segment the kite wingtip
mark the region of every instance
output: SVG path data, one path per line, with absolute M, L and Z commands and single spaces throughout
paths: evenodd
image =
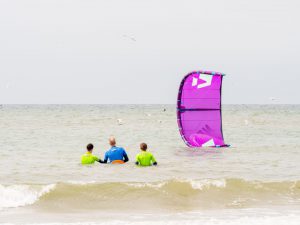
M 217 145 L 214 147 L 219 148 L 226 147 L 230 147 L 232 145 L 226 144 L 222 145 Z
M 193 71 L 187 75 L 195 73 L 200 74 L 216 75 L 219 76 L 226 76 L 226 74 L 224 73 L 212 71 L 203 70 L 199 70 L 197 71 Z

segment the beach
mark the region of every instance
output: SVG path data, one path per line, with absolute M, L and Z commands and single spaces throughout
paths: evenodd
M 224 105 L 222 110 L 223 116 L 223 131 L 226 144 L 230 144 L 230 148 L 213 148 L 193 149 L 186 147 L 178 131 L 175 105 L 3 105 L 0 110 L 0 224 L 188 224 L 273 224 L 300 224 L 300 138 L 300 105 Z M 80 165 L 80 156 L 85 153 L 85 148 L 88 143 L 93 143 L 95 147 L 93 153 L 103 159 L 105 151 L 109 149 L 108 138 L 112 135 L 116 137 L 118 146 L 124 147 L 128 154 L 130 161 L 124 165 L 96 164 L 89 166 Z M 140 142 L 146 142 L 150 151 L 154 154 L 159 166 L 143 168 L 135 166 L 135 156 L 139 151 Z

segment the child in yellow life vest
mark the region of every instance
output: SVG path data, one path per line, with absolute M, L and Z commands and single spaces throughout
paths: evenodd
M 136 165 L 144 166 L 148 166 L 157 165 L 157 164 L 156 160 L 152 154 L 152 153 L 146 151 L 147 149 L 147 144 L 145 143 L 141 143 L 140 146 L 141 152 L 136 155 Z
M 92 154 L 93 150 L 93 144 L 88 144 L 87 147 L 87 152 L 81 156 L 81 163 L 84 164 L 94 164 L 94 162 L 101 162 L 101 160 L 99 158 Z

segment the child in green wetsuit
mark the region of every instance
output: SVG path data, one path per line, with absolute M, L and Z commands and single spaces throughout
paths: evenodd
M 148 166 L 157 165 L 157 164 L 156 160 L 152 154 L 152 153 L 146 151 L 147 149 L 147 144 L 145 143 L 141 143 L 140 146 L 141 151 L 140 153 L 136 155 L 136 165 L 144 166 Z
M 92 154 L 93 150 L 93 144 L 88 144 L 87 147 L 87 152 L 81 156 L 81 163 L 84 164 L 94 164 L 94 162 L 101 162 L 101 160 L 99 158 Z

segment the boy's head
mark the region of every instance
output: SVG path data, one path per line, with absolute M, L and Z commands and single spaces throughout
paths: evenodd
M 147 149 L 147 144 L 146 143 L 142 143 L 140 144 L 140 148 L 142 151 L 146 151 Z
M 92 145 L 91 143 L 87 145 L 87 151 L 92 152 L 94 145 L 93 147 L 93 143 Z

